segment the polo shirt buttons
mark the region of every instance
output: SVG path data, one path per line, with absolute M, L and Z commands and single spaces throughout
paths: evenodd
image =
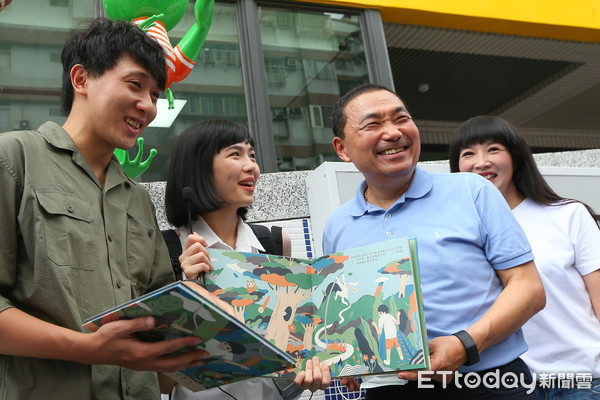
M 391 218 L 391 214 L 390 213 L 386 213 L 385 216 L 386 220 L 387 219 Z
M 389 237 L 390 237 L 394 234 L 393 233 L 388 231 L 387 233 L 386 231 L 386 235 Z
M 120 280 L 117 280 L 115 283 L 117 288 L 119 288 L 119 290 L 122 286 L 122 284 Z
M 74 208 L 71 204 L 67 204 L 66 206 L 66 210 L 70 213 L 73 213 L 74 212 Z

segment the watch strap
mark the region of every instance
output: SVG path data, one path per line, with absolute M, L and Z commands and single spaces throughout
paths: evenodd
M 465 330 L 461 330 L 453 334 L 455 336 L 459 339 L 465 348 L 467 353 L 467 362 L 464 363 L 465 366 L 469 366 L 474 364 L 480 361 L 479 353 L 475 342 L 469 333 Z

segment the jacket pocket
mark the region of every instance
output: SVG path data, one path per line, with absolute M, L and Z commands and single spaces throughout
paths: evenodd
M 72 194 L 49 189 L 45 190 L 36 190 L 36 195 L 40 206 L 44 229 L 44 238 L 49 259 L 59 266 L 70 266 L 76 269 L 93 270 L 98 266 L 98 245 L 95 241 L 104 237 L 93 230 L 94 215 L 92 206 L 89 200 Z
M 130 275 L 133 285 L 133 295 L 138 296 L 144 293 L 150 278 L 156 250 L 156 238 L 157 232 L 154 226 L 136 217 L 128 211 L 127 218 L 128 218 L 127 235 L 127 262 Z

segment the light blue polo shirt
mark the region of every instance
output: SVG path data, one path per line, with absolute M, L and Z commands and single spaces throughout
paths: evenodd
M 400 237 L 416 238 L 422 283 L 426 324 L 429 339 L 448 335 L 468 327 L 481 318 L 492 305 L 504 287 L 494 270 L 509 269 L 534 259 L 528 240 L 498 189 L 489 181 L 473 173 L 434 174 L 417 167 L 413 179 L 407 191 L 387 211 L 364 201 L 365 180 L 359 187 L 355 197 L 334 211 L 327 221 L 323 237 L 323 249 L 326 254 Z M 480 362 L 470 367 L 460 367 L 461 372 L 478 371 L 503 365 L 515 359 L 528 349 L 520 329 L 508 338 L 484 350 L 480 355 Z

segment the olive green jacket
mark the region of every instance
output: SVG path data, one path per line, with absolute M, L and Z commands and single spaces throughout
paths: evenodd
M 104 189 L 68 134 L 57 124 L 48 121 L 37 130 L 0 133 L 0 312 L 13 306 L 35 317 L 73 330 L 84 331 L 82 324 L 85 319 L 171 282 L 174 278 L 167 250 L 156 222 L 154 207 L 147 192 L 126 176 L 114 155 L 107 170 Z M 0 399 L 145 399 L 156 399 L 160 397 L 155 373 L 133 371 L 115 366 L 90 366 L 71 362 L 0 355 Z

